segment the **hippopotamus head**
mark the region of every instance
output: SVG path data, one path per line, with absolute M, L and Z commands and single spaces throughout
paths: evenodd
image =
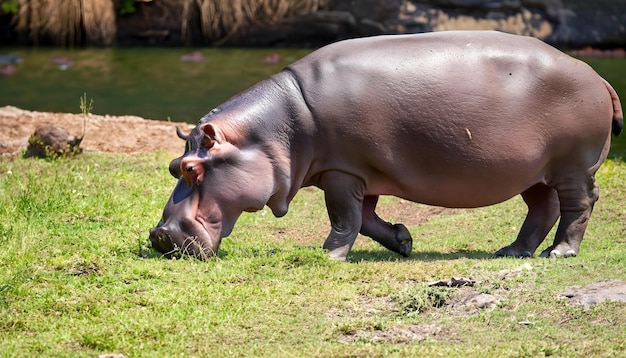
M 149 238 L 154 248 L 168 256 L 177 253 L 187 254 L 202 259 L 215 255 L 218 251 L 222 238 L 230 234 L 237 219 L 243 211 L 256 211 L 262 209 L 276 189 L 271 161 L 260 146 L 233 134 L 227 123 L 217 124 L 217 121 L 207 121 L 205 116 L 188 136 L 184 136 L 186 143 L 185 154 L 171 161 L 169 171 L 178 181 L 163 211 L 162 218 L 157 226 L 150 230 Z

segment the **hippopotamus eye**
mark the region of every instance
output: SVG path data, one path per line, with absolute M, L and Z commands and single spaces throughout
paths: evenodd
M 194 168 L 193 166 L 187 166 L 185 169 L 185 171 L 189 173 L 193 172 Z

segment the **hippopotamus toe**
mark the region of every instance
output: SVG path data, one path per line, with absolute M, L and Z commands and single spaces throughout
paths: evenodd
M 577 252 L 573 249 L 568 247 L 570 246 L 568 245 L 567 244 L 568 248 L 563 249 L 559 248 L 549 247 L 540 254 L 539 257 L 546 258 L 557 258 L 564 257 L 562 258 L 577 257 Z
M 399 244 L 399 248 L 398 253 L 405 257 L 409 257 L 412 251 L 412 238 L 408 230 L 404 225 L 400 224 L 395 224 L 394 227 L 397 230 L 396 239 Z

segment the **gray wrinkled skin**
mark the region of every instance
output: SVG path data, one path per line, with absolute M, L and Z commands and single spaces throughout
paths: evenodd
M 149 232 L 154 248 L 165 253 L 182 252 L 202 258 L 217 254 L 221 239 L 230 234 L 240 213 L 269 207 L 276 216 L 284 216 L 293 197 L 301 187 L 315 185 L 324 191 L 331 229 L 323 246 L 334 259 L 345 260 L 359 232 L 370 237 L 389 249 L 407 257 L 412 249 L 412 236 L 402 224 L 391 224 L 378 217 L 374 210 L 380 195 L 392 195 L 419 203 L 456 208 L 466 208 L 493 205 L 521 193 L 529 211 L 515 242 L 495 252 L 497 256 L 531 257 L 560 216 L 554 243 L 540 255 L 545 257 L 576 256 L 599 191 L 593 176 L 607 156 L 612 132 L 618 134 L 622 126 L 622 110 L 612 87 L 587 65 L 533 38 L 490 32 L 475 31 L 375 37 L 340 42 L 322 48 L 231 99 L 206 115 L 188 137 L 185 154 L 170 164 L 170 170 L 179 181 L 164 209 L 161 223 Z

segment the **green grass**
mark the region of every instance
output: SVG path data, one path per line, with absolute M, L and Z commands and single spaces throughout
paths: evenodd
M 231 237 L 224 239 L 219 256 L 202 262 L 191 259 L 166 260 L 149 247 L 148 229 L 156 223 L 175 182 L 166 171 L 169 159 L 166 154 L 134 155 L 88 154 L 56 161 L 30 160 L 0 161 L 0 357 L 62 356 L 91 357 L 106 353 L 121 353 L 127 357 L 226 356 L 465 356 L 476 357 L 529 356 L 622 356 L 626 354 L 625 303 L 604 303 L 588 310 L 572 307 L 557 298 L 558 293 L 573 285 L 583 286 L 603 279 L 626 279 L 626 213 L 625 202 L 626 164 L 618 160 L 606 162 L 597 176 L 602 191 L 578 258 L 563 260 L 529 259 L 491 259 L 491 253 L 514 239 L 526 209 L 518 197 L 500 205 L 433 217 L 423 225 L 408 227 L 414 237 L 414 254 L 405 259 L 388 252 L 367 238 L 359 237 L 347 263 L 331 262 L 320 248 L 329 228 L 321 191 L 306 188 L 298 194 L 287 217 L 275 219 L 268 210 L 241 216 Z M 429 288 L 424 283 L 453 276 L 477 279 L 476 290 L 502 297 L 496 308 L 458 314 L 442 303 L 462 289 Z M 400 333 L 411 329 L 419 335 L 407 340 Z M 394 205 L 398 199 L 386 198 L 379 205 Z

